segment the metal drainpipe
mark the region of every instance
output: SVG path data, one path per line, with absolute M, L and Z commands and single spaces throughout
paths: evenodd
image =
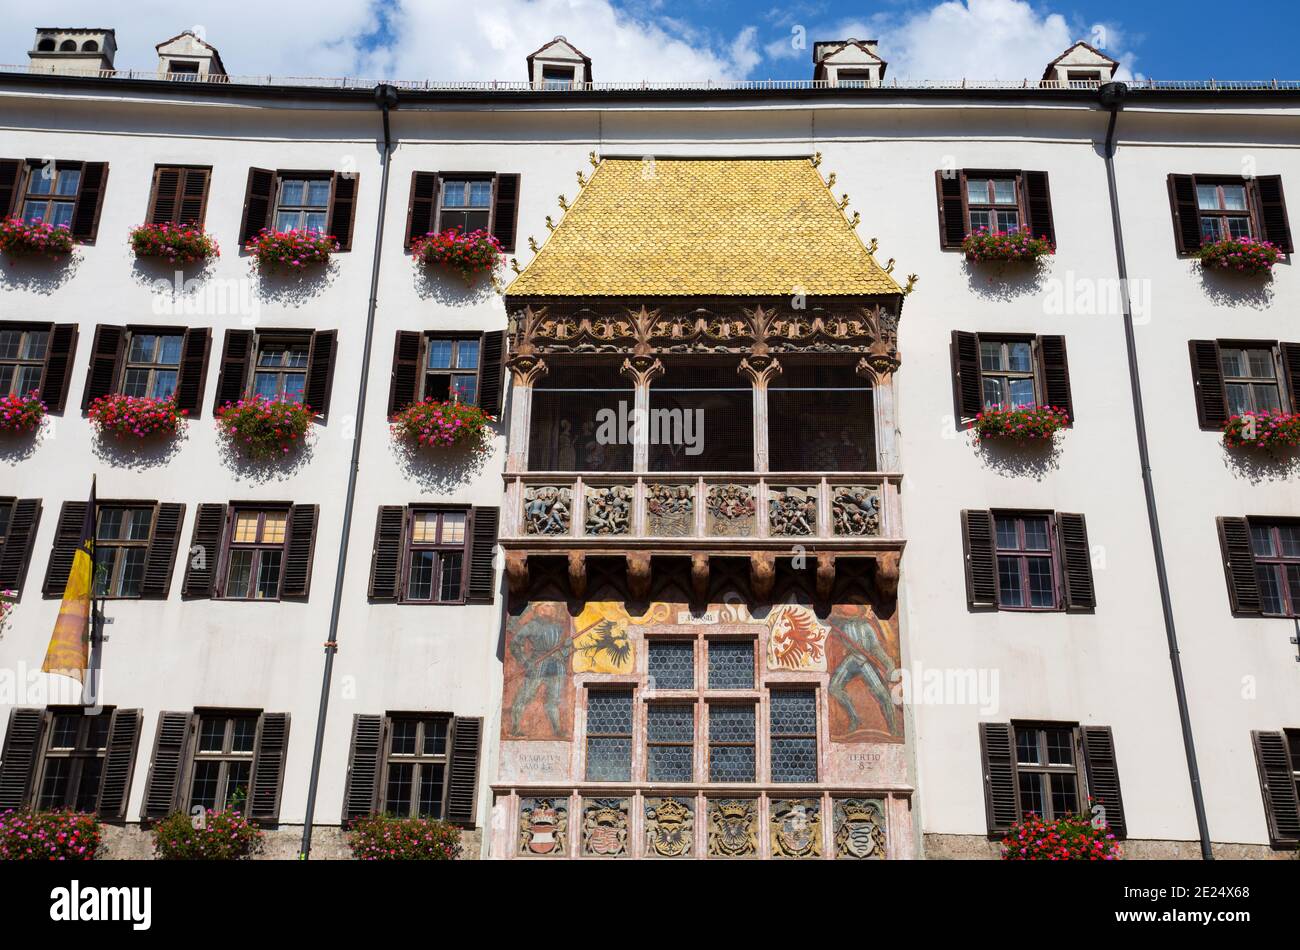
M 334 659 L 336 653 L 343 586 L 358 476 L 376 310 L 392 146 L 389 113 L 399 102 L 396 88 L 386 83 L 375 87 L 375 103 L 382 111 L 384 151 L 370 289 L 350 465 L 334 586 L 328 637 L 325 646 L 325 657 L 300 856 L 301 860 L 309 857 Z
M 1171 667 L 1203 860 L 1214 860 L 1201 785 L 1176 632 L 1152 476 L 1128 284 L 1128 276 L 1114 165 L 1117 118 L 1128 88 L 1123 82 L 1109 82 L 1100 87 L 1100 104 L 1110 113 L 1104 152 L 1110 206 L 1123 313 L 1127 359 L 1143 486 Z

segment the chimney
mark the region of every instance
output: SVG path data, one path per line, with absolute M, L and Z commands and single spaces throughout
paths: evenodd
M 860 40 L 850 38 L 842 41 L 817 41 L 813 47 L 814 71 L 813 79 L 826 82 L 829 86 L 850 87 L 866 87 L 881 84 L 888 64 L 880 57 L 877 40 Z
M 527 57 L 527 63 L 529 82 L 534 89 L 553 90 L 568 90 L 585 88 L 591 81 L 591 60 L 562 36 L 558 36 Z
M 192 31 L 186 31 L 157 45 L 159 78 L 183 81 L 224 81 L 226 73 L 217 49 Z
M 113 71 L 116 48 L 114 29 L 97 28 L 37 28 L 34 46 L 29 54 L 31 71 L 68 74 L 85 74 L 97 71 Z

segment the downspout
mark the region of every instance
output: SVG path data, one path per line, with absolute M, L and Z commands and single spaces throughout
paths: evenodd
M 336 653 L 343 587 L 358 477 L 377 301 L 392 145 L 389 111 L 398 106 L 398 92 L 392 85 L 382 84 L 375 87 L 375 105 L 381 109 L 384 151 L 367 317 L 353 435 L 351 456 L 327 641 L 324 646 L 325 657 L 300 855 L 301 860 L 309 857 L 333 667 Z
M 1117 119 L 1128 88 L 1123 82 L 1109 82 L 1100 87 L 1100 103 L 1110 114 L 1104 149 L 1112 224 L 1123 313 L 1127 359 L 1144 494 L 1173 679 L 1203 860 L 1213 860 L 1213 856 L 1178 645 L 1152 475 L 1136 348 L 1114 161 Z

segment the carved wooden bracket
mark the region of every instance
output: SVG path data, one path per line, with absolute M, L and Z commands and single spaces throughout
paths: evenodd
M 626 553 L 627 571 L 627 577 L 629 592 L 633 600 L 646 600 L 649 596 L 651 585 L 651 556 L 649 552 L 638 551 Z
M 755 357 L 742 359 L 737 369 L 738 373 L 745 376 L 756 386 L 761 389 L 766 388 L 773 377 L 782 372 L 783 368 L 776 359 L 768 356 L 753 356 Z
M 512 374 L 515 385 L 531 387 L 543 376 L 548 372 L 548 368 L 544 360 L 535 356 L 521 355 L 510 360 L 507 365 Z
M 648 385 L 654 379 L 664 374 L 666 370 L 664 365 L 658 358 L 650 356 L 634 356 L 624 360 L 620 372 L 631 377 L 636 387 Z
M 571 592 L 573 597 L 580 600 L 586 597 L 587 581 L 586 556 L 585 552 L 571 550 L 568 554 L 568 578 Z
M 505 551 L 505 569 L 509 591 L 518 596 L 526 595 L 529 587 L 529 570 L 527 553 L 518 551 Z
M 697 603 L 702 604 L 707 603 L 710 575 L 710 562 L 709 555 L 701 553 L 693 553 L 691 560 L 691 581 L 693 594 Z
M 819 600 L 823 602 L 828 602 L 832 596 L 836 574 L 836 563 L 835 554 L 831 552 L 817 552 L 816 579 L 816 593 Z
M 896 596 L 899 582 L 901 552 L 895 551 L 889 551 L 876 554 L 875 581 L 877 589 L 883 594 L 890 597 Z
M 776 554 L 772 552 L 756 552 L 750 554 L 751 576 L 751 590 L 756 601 L 761 603 L 769 601 L 774 587 Z

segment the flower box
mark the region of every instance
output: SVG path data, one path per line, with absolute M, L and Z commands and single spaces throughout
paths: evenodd
M 92 814 L 80 813 L 69 810 L 45 811 L 21 811 L 10 809 L 0 814 L 0 860 L 94 860 L 101 842 L 101 828 L 99 820 Z
M 214 238 L 198 226 L 163 223 L 141 225 L 131 230 L 129 240 L 136 257 L 161 259 L 171 264 L 186 265 L 220 256 L 219 246 Z
M 454 826 L 439 820 L 422 818 L 402 819 L 381 815 L 357 820 L 351 825 L 348 841 L 353 857 L 360 860 L 454 860 L 460 857 L 462 850 L 460 831 Z
M 185 429 L 187 410 L 177 410 L 174 398 L 163 399 L 112 394 L 98 398 L 89 407 L 87 415 L 101 437 L 111 435 L 119 439 L 133 439 L 142 441 L 155 438 L 165 439 L 174 437 Z
M 1118 860 L 1123 857 L 1122 850 L 1112 830 L 1104 820 L 1095 820 L 1086 814 L 1068 816 L 1048 822 L 1035 814 L 1030 813 L 1013 825 L 1001 842 L 1003 860 L 1088 860 L 1093 861 Z
M 1055 253 L 1055 246 L 1045 237 L 1034 237 L 1027 228 L 1004 231 L 996 231 L 986 228 L 979 228 L 965 237 L 961 248 L 969 261 L 976 262 L 993 262 L 1032 263 Z
M 254 396 L 231 403 L 227 403 L 216 411 L 217 426 L 229 440 L 232 448 L 251 459 L 265 461 L 282 457 L 301 445 L 314 417 L 312 409 L 305 404 L 284 400 L 273 400 L 260 396 Z
M 1016 409 L 989 409 L 977 414 L 973 428 L 979 440 L 1013 441 L 1019 443 L 1049 443 L 1055 434 L 1069 425 L 1070 419 L 1067 411 L 1053 406 L 1030 406 Z
M 300 230 L 280 231 L 264 228 L 246 244 L 245 250 L 255 257 L 260 267 L 272 271 L 282 269 L 300 272 L 311 266 L 327 264 L 333 253 L 340 249 L 336 237 L 313 230 Z
M 431 232 L 414 240 L 412 244 L 412 252 L 415 259 L 427 265 L 440 265 L 458 269 L 465 280 L 470 281 L 477 273 L 491 273 L 495 268 L 503 251 L 500 242 L 486 230 L 477 230 L 463 234 L 454 228 L 440 232 Z
M 1256 240 L 1249 237 L 1225 239 L 1202 245 L 1195 255 L 1203 268 L 1211 270 L 1236 273 L 1253 276 L 1271 273 L 1273 266 L 1280 260 L 1282 253 L 1278 247 L 1270 242 Z
M 1223 428 L 1225 445 L 1234 448 L 1291 449 L 1300 446 L 1300 415 L 1281 411 L 1265 411 L 1261 412 L 1249 412 L 1233 415 L 1228 419 Z
M 24 396 L 12 394 L 0 398 L 0 433 L 17 434 L 25 434 L 33 432 L 39 428 L 47 412 L 47 408 L 36 390 Z
M 208 809 L 201 815 L 195 816 L 182 812 L 175 813 L 155 825 L 153 830 L 155 854 L 160 858 L 170 860 L 237 860 L 249 857 L 261 850 L 264 832 L 243 815 L 237 805 L 221 812 Z
M 0 591 L 0 629 L 2 629 L 7 622 L 14 607 L 17 595 L 15 591 L 8 589 Z
M 40 222 L 28 222 L 19 217 L 11 217 L 0 222 L 0 251 L 13 256 L 45 256 L 56 259 L 72 253 L 74 242 L 70 229 L 65 225 L 54 226 Z
M 445 448 L 475 442 L 482 444 L 482 437 L 493 417 L 479 407 L 467 404 L 426 399 L 422 402 L 414 403 L 390 417 L 390 428 L 395 437 L 417 447 Z

